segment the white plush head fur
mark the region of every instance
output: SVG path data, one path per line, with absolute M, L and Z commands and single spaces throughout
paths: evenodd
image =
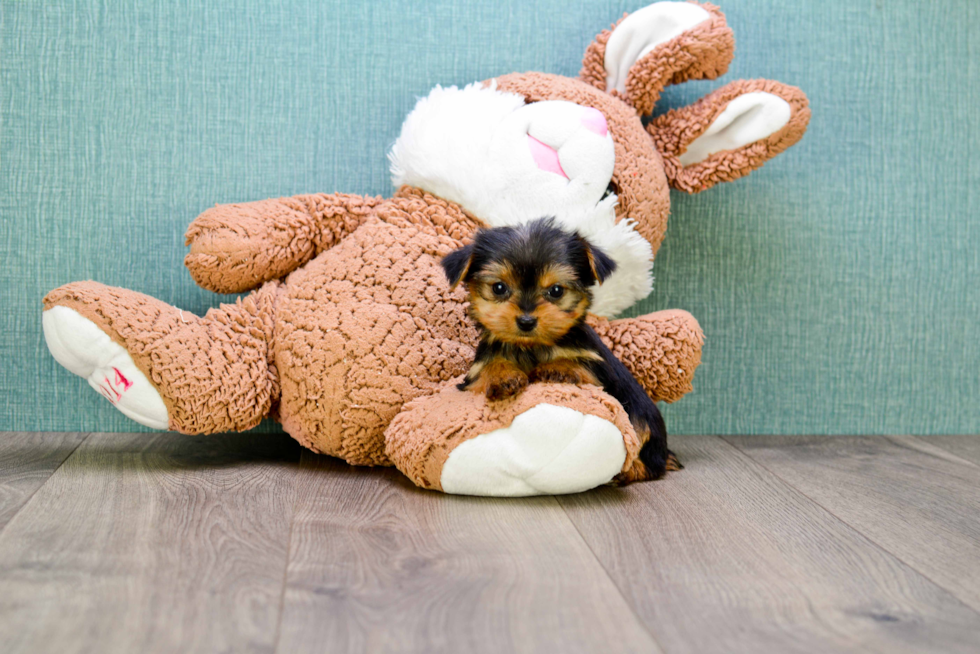
M 599 315 L 612 316 L 648 295 L 652 288 L 652 249 L 630 220 L 615 221 L 616 195 L 605 195 L 616 162 L 612 138 L 586 116 L 595 110 L 564 101 L 549 101 L 526 104 L 521 96 L 497 90 L 495 85 L 472 84 L 462 89 L 435 87 L 409 114 L 389 155 L 394 185 L 410 185 L 457 203 L 492 226 L 520 224 L 544 216 L 553 216 L 565 227 L 579 232 L 616 261 L 618 270 L 594 290 L 595 300 L 592 310 Z

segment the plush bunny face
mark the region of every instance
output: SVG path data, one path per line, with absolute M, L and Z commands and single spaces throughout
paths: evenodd
M 542 212 L 575 216 L 594 213 L 612 178 L 615 156 L 613 143 L 602 112 L 566 101 L 551 101 L 528 104 L 522 96 L 475 83 L 463 89 L 436 87 L 406 119 L 401 136 L 391 150 L 392 171 L 397 184 L 426 185 L 426 190 L 464 204 L 475 213 L 494 223 L 511 224 L 541 217 Z
M 580 82 L 557 76 L 533 75 L 537 93 L 546 92 L 549 98 L 502 90 L 506 85 L 520 81 L 510 77 L 462 88 L 437 88 L 415 106 L 390 154 L 395 183 L 415 186 L 455 202 L 493 226 L 521 224 L 545 216 L 553 216 L 566 227 L 577 230 L 617 260 L 617 272 L 595 289 L 597 313 L 608 315 L 622 310 L 650 292 L 653 243 L 659 244 L 667 216 L 667 184 L 660 161 L 637 116 L 627 105 Z M 622 202 L 617 191 L 627 187 L 641 189 L 641 196 L 653 190 L 660 196 L 655 211 L 638 212 L 635 217 L 626 212 L 636 194 L 628 191 L 629 204 Z M 647 163 L 639 179 L 634 151 Z M 637 228 L 641 219 L 652 228 L 641 233 Z

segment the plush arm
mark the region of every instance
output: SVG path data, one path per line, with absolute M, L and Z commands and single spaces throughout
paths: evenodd
M 322 251 L 331 247 L 356 228 L 383 199 L 338 193 L 305 195 L 239 204 L 219 205 L 205 211 L 191 223 L 185 235 L 185 242 L 191 249 L 184 261 L 198 286 L 220 293 L 240 293 L 256 287 L 266 281 L 283 277 Z
M 589 323 L 612 351 L 626 366 L 653 399 L 659 401 L 674 402 L 692 390 L 692 381 L 695 370 L 701 359 L 701 349 L 704 341 L 703 332 L 691 314 L 680 310 L 667 310 L 636 317 L 611 321 L 590 315 Z

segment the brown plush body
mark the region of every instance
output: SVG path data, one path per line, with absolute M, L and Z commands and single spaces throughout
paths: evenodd
M 68 283 L 45 296 L 45 311 L 61 307 L 89 322 L 125 351 L 162 401 L 168 428 L 188 434 L 249 429 L 270 415 L 304 446 L 361 465 L 396 465 L 421 487 L 443 489 L 443 465 L 462 444 L 507 426 L 534 407 L 547 404 L 598 418 L 621 432 L 625 456 L 622 472 L 631 470 L 641 444 L 620 403 L 596 386 L 540 383 L 501 403 L 455 388 L 473 360 L 479 332 L 467 321 L 465 291 L 450 289 L 439 263 L 443 256 L 467 244 L 486 222 L 463 206 L 426 190 L 405 186 L 389 199 L 343 194 L 319 194 L 213 207 L 197 218 L 186 232 L 188 270 L 200 286 L 217 292 L 249 294 L 200 317 L 134 291 L 88 282 Z M 659 117 L 645 128 L 640 117 L 664 84 L 722 73 L 731 57 L 731 35 L 718 9 L 705 5 L 712 19 L 652 50 L 635 64 L 626 95 L 605 89 L 598 70 L 609 32 L 602 33 L 588 50 L 581 80 L 534 72 L 497 77 L 496 89 L 524 97 L 526 104 L 556 99 L 600 111 L 616 152 L 611 184 L 618 196 L 616 221 L 630 220 L 655 253 L 665 233 L 670 204 L 668 183 L 693 191 L 742 176 L 801 137 L 810 113 L 800 90 L 768 81 L 732 83 L 691 107 Z M 586 321 L 653 399 L 672 402 L 688 392 L 701 355 L 702 332 L 691 314 L 676 310 L 617 320 L 589 316 Z M 723 112 L 730 98 L 763 88 L 787 101 L 794 112 L 785 127 L 755 144 L 713 154 L 696 166 L 681 166 L 677 156 Z M 533 373 L 542 381 L 589 381 L 567 361 L 555 361 Z M 503 380 L 504 368 L 492 372 Z
M 275 216 L 280 229 L 259 231 L 244 242 L 263 252 L 281 234 L 292 232 L 282 243 L 313 259 L 281 281 L 272 280 L 236 303 L 211 310 L 202 318 L 134 291 L 87 282 L 70 283 L 46 295 L 45 307 L 68 306 L 99 325 L 146 369 L 167 404 L 171 429 L 185 433 L 211 433 L 252 428 L 271 413 L 305 447 L 361 465 L 392 465 L 386 450 L 385 429 L 408 401 L 455 389 L 452 381 L 467 372 L 479 339 L 477 331 L 467 319 L 464 289 L 450 290 L 439 261 L 471 238 L 482 224 L 453 204 L 407 187 L 390 200 L 330 195 L 216 207 L 202 215 L 187 232 L 193 246 L 187 264 L 208 287 L 228 290 L 254 271 L 255 259 L 239 250 L 221 255 L 222 239 L 241 239 L 237 231 L 218 225 L 232 216 Z M 630 336 L 623 350 L 639 371 L 644 369 L 658 397 L 675 401 L 688 390 L 700 356 L 701 331 L 687 312 L 667 311 L 623 322 L 595 319 L 596 327 L 620 337 Z M 457 401 L 479 415 L 470 393 L 460 393 Z M 318 234 L 320 242 L 303 243 L 302 234 Z M 348 227 L 350 231 L 332 248 L 332 241 Z M 514 416 L 505 411 L 499 417 L 502 425 Z

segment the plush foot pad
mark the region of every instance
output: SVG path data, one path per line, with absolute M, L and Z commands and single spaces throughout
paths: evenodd
M 101 394 L 126 416 L 146 426 L 157 429 L 167 429 L 169 423 L 167 409 L 160 395 L 146 377 L 136 366 L 128 352 L 105 333 L 94 323 L 68 307 L 55 306 L 43 313 L 43 329 L 47 345 L 54 358 L 64 367 L 87 380 L 91 387 Z
M 609 482 L 621 470 L 627 456 L 621 431 L 610 421 L 565 407 L 540 404 L 515 417 L 510 426 L 477 436 L 461 444 L 453 450 L 444 464 L 441 477 L 441 487 L 446 493 L 488 496 L 524 496 L 581 492 Z

